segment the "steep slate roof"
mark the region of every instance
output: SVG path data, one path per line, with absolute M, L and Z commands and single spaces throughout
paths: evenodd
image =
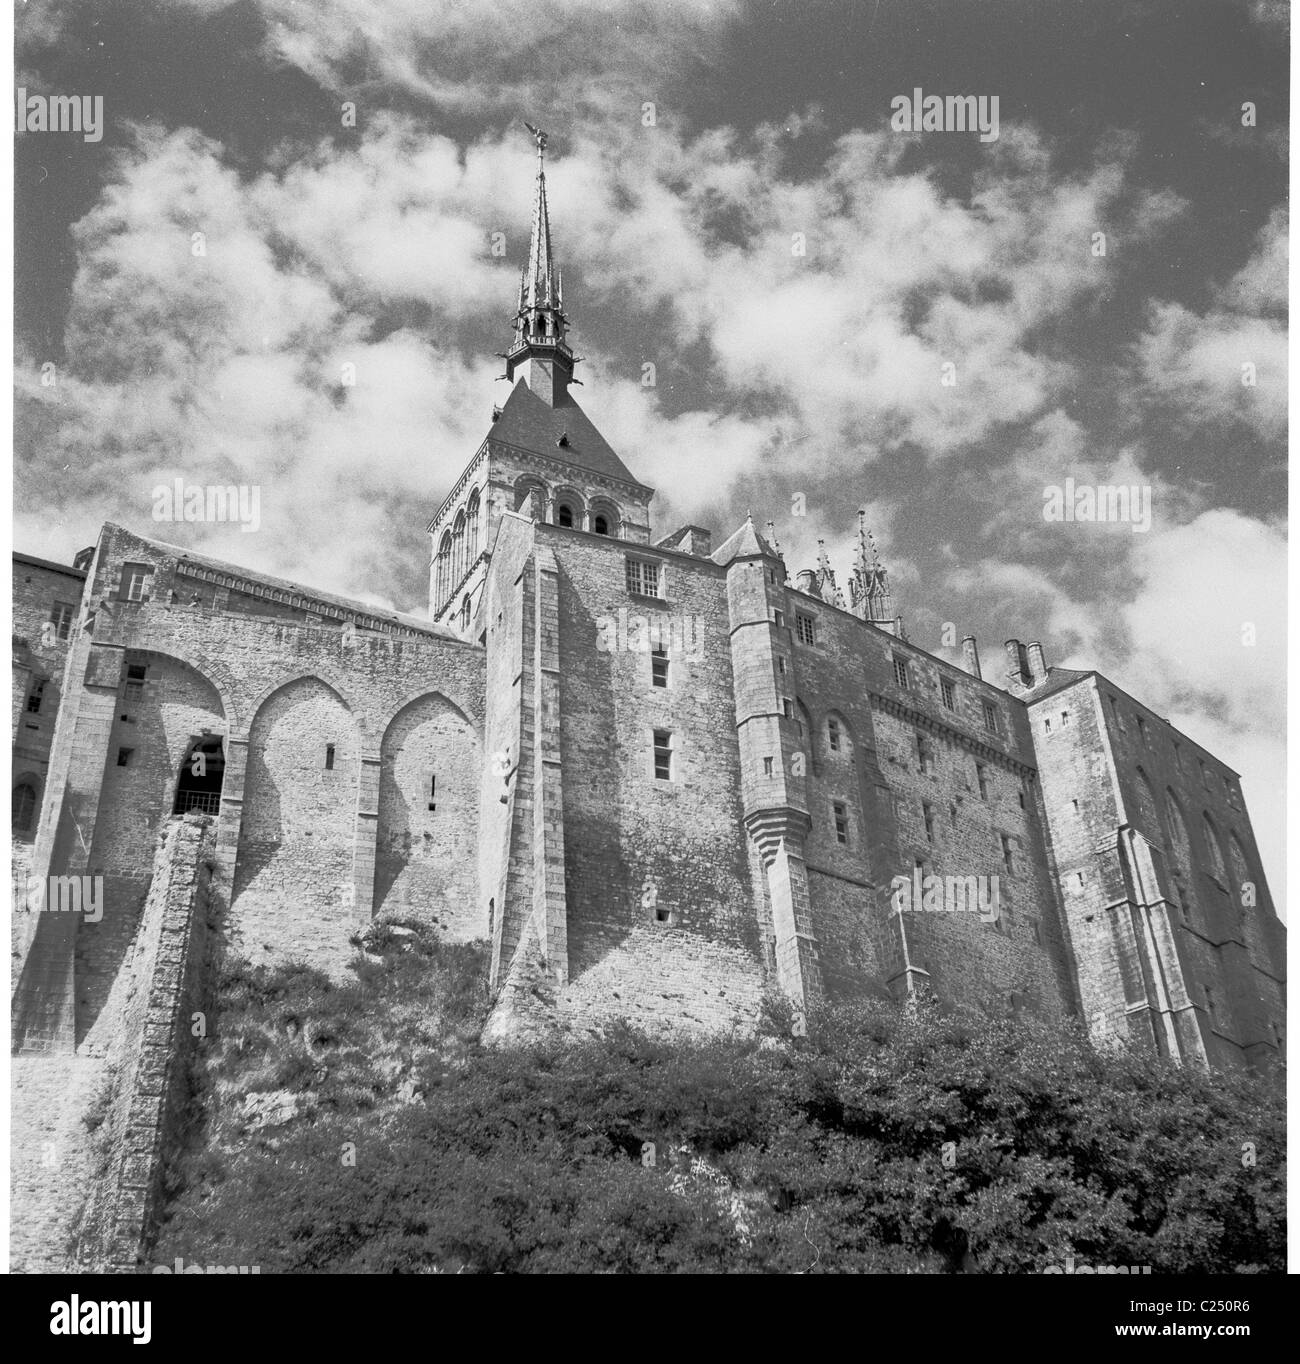
M 653 491 L 636 480 L 572 396 L 567 394 L 563 403 L 553 407 L 531 391 L 522 377 L 514 386 L 488 436 L 489 441 L 499 441 L 546 457 L 563 461 L 590 472 L 631 484 L 648 492 Z M 561 435 L 567 435 L 567 445 L 558 445 Z
M 763 555 L 771 557 L 777 557 L 771 546 L 757 531 L 750 515 L 742 526 L 735 532 L 710 556 L 712 561 L 724 567 L 736 558 Z
M 1077 670 L 1053 666 L 1049 667 L 1047 681 L 1039 688 L 1021 698 L 1029 705 L 1064 690 L 1089 676 L 1096 676 L 1095 670 Z

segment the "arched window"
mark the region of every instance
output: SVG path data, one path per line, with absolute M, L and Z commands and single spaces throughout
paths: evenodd
M 465 515 L 463 509 L 458 512 L 452 529 L 453 543 L 453 556 L 452 575 L 453 585 L 459 584 L 464 574 L 465 568 L 464 560 L 465 542 Z
M 472 603 L 470 595 L 466 594 L 463 599 L 461 610 L 461 629 L 467 629 L 470 624 Z
M 593 533 L 614 538 L 621 538 L 621 515 L 617 506 L 609 498 L 601 497 L 593 500 L 589 508 Z
M 574 516 L 572 507 L 569 504 L 565 503 L 559 506 L 557 513 L 557 524 L 563 527 L 572 528 L 574 523 Z
M 18 784 L 12 793 L 11 830 L 13 834 L 23 834 L 31 831 L 34 821 L 36 809 L 36 790 L 31 782 L 25 781 Z
M 1243 849 L 1235 834 L 1229 833 L 1229 854 L 1233 883 L 1230 890 L 1234 900 L 1239 903 L 1244 894 L 1243 885 L 1253 879 L 1249 870 L 1249 866 Z
M 1222 849 L 1216 827 L 1208 813 L 1203 812 L 1202 819 L 1203 834 L 1205 839 L 1209 866 L 1212 873 L 1221 884 L 1226 885 L 1227 878 Z
M 1144 769 L 1140 766 L 1136 769 L 1137 781 L 1137 799 L 1140 831 L 1146 838 L 1158 842 L 1160 838 L 1160 829 L 1157 804 L 1154 790 Z
M 1191 865 L 1189 840 L 1186 826 L 1181 810 L 1172 791 L 1166 793 L 1166 818 L 1169 829 L 1170 842 L 1169 851 L 1171 860 L 1177 863 L 1182 870 L 1189 870 Z
M 221 793 L 224 775 L 224 756 L 222 740 L 219 736 L 206 735 L 194 739 L 187 749 L 179 776 L 173 813 L 180 814 L 195 811 L 205 814 L 219 814 Z
M 476 489 L 471 495 L 467 504 L 466 512 L 467 516 L 467 567 L 472 566 L 478 556 L 480 509 L 480 499 L 479 494 Z
M 450 531 L 445 531 L 441 539 L 437 555 L 435 580 L 436 584 L 435 595 L 439 608 L 446 599 L 451 589 L 450 575 L 451 571 L 452 536 Z

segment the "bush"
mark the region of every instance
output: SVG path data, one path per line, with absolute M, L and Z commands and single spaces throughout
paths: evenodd
M 766 1036 L 703 1041 L 651 1039 L 622 1024 L 589 1039 L 483 1051 L 475 1042 L 486 1008 L 483 950 L 442 947 L 422 932 L 371 934 L 354 983 L 339 987 L 304 969 L 227 972 L 218 1037 L 206 1060 L 207 1123 L 182 1165 L 187 1175 L 160 1236 L 158 1259 L 259 1264 L 264 1272 L 1039 1272 L 1072 1254 L 1079 1263 L 1150 1265 L 1153 1272 L 1284 1272 L 1282 1096 L 1256 1079 L 1182 1071 L 1154 1058 L 1095 1050 L 1080 1033 L 1028 1021 L 952 1018 L 926 1006 L 903 1010 L 880 1004 L 815 1012 L 802 1039 L 774 1041 L 785 1025 L 777 1006 Z M 243 1095 L 268 1089 L 312 1096 L 286 1124 L 244 1132 L 239 1116 Z

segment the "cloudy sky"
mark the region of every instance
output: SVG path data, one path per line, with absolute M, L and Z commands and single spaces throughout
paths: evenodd
M 578 398 L 637 475 L 659 489 L 654 524 L 663 533 L 690 519 L 728 534 L 747 511 L 775 521 L 791 569 L 812 564 L 820 535 L 844 575 L 858 506 L 867 507 L 913 641 L 944 655 L 944 623 L 979 636 L 989 674 L 1007 636 L 1044 640 L 1050 662 L 1101 669 L 1240 771 L 1275 893 L 1281 893 L 1285 650 L 1287 22 L 1286 0 L 534 0 L 51 0 L 18 8 L 18 83 L 32 93 L 103 96 L 103 139 L 31 132 L 16 139 L 16 545 L 66 560 L 108 519 L 269 572 L 412 612 L 426 605 L 427 520 L 487 430 L 526 245 L 534 158 L 521 118 L 549 129 L 552 223 L 585 384 Z M 172 478 L 261 488 L 261 530 L 155 524 L 150 490 Z M 1066 482 L 1150 487 L 1152 527 L 1045 522 L 1044 491 Z M 892 129 L 891 100 L 922 92 L 999 97 L 999 137 Z

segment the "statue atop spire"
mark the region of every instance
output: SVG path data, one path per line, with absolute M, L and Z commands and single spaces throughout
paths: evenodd
M 850 581 L 851 608 L 853 615 L 894 632 L 896 625 L 888 576 L 871 533 L 866 529 L 866 509 L 859 509 L 857 539 L 853 572 Z
M 506 355 L 506 377 L 513 382 L 517 369 L 525 365 L 524 377 L 530 388 L 552 406 L 563 405 L 576 360 L 566 340 L 567 319 L 563 311 L 561 275 L 553 260 L 545 177 L 545 156 L 548 134 L 525 120 L 525 126 L 532 135 L 538 152 L 534 204 L 528 261 L 521 277 L 513 343 Z

